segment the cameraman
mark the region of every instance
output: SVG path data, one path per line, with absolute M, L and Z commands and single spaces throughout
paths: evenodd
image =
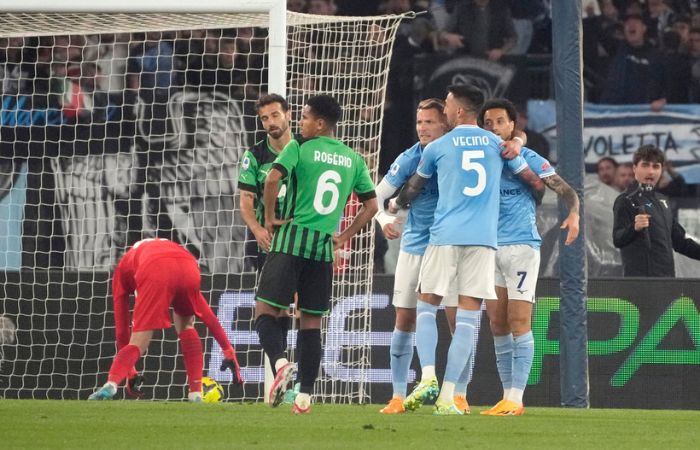
M 664 168 L 665 158 L 664 153 L 658 148 L 652 145 L 643 145 L 633 155 L 633 168 L 635 181 L 616 199 L 613 210 L 614 214 L 613 237 L 614 244 L 621 252 L 624 276 L 675 277 L 675 272 L 673 254 L 674 250 L 691 258 L 700 260 L 700 244 L 687 237 L 684 229 L 676 220 L 667 197 L 657 192 L 656 188 Z

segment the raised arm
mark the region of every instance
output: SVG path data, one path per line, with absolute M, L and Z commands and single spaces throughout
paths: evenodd
M 517 173 L 518 177 L 531 188 L 533 197 L 538 205 L 540 204 L 542 199 L 544 195 L 545 186 L 541 178 L 531 169 L 528 167 Z
M 567 238 L 564 245 L 569 245 L 574 242 L 578 236 L 580 227 L 580 218 L 579 211 L 580 205 L 578 196 L 574 189 L 569 185 L 557 174 L 552 175 L 542 179 L 543 183 L 557 194 L 563 200 L 567 207 L 569 214 L 562 223 L 560 228 L 568 230 Z
M 389 212 L 394 213 L 398 212 L 399 209 L 404 209 L 418 196 L 426 182 L 428 180 L 416 173 L 405 183 L 398 196 L 390 202 Z

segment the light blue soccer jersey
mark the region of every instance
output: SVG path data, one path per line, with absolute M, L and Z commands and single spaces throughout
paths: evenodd
M 529 186 L 516 175 L 504 168 L 502 174 L 500 192 L 500 212 L 498 224 L 498 245 L 525 244 L 537 249 L 541 246 L 541 239 L 536 226 L 536 205 Z M 521 155 L 525 160 L 529 168 L 541 178 L 553 175 L 555 171 L 548 161 L 532 150 L 527 148 L 522 148 Z
M 411 203 L 406 221 L 403 228 L 401 240 L 401 250 L 414 255 L 423 255 L 428 244 L 430 235 L 430 228 L 434 220 L 434 214 L 438 200 L 438 190 L 436 177 L 431 177 L 426 183 L 418 196 Z M 420 143 L 416 143 L 397 157 L 384 179 L 397 190 L 415 173 L 421 158 L 423 149 Z
M 497 231 L 500 195 L 499 191 L 501 175 L 504 165 L 510 168 L 515 174 L 527 168 L 527 164 L 521 156 L 507 162 L 500 156 L 501 150 L 499 144 L 503 141 L 495 134 L 472 125 L 460 125 L 445 135 L 427 145 L 416 172 L 424 178 L 429 178 L 436 174 L 439 192 L 439 196 L 433 225 L 430 230 L 430 244 L 435 245 L 486 246 L 496 249 L 497 245 Z

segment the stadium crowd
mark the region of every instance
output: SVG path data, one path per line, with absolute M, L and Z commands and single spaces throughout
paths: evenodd
M 2 126 L 59 124 L 64 123 L 103 123 L 123 113 L 122 105 L 132 105 L 140 96 L 145 103 L 164 104 L 174 91 L 191 90 L 202 92 L 221 91 L 252 109 L 265 77 L 265 30 L 251 28 L 87 35 L 73 35 L 0 39 L 0 77 L 2 81 Z M 421 55 L 438 54 L 452 56 L 466 55 L 494 62 L 551 52 L 551 0 L 288 0 L 289 11 L 328 15 L 354 15 L 399 14 L 414 10 L 424 13 L 401 24 L 393 53 L 386 99 L 379 173 L 385 175 L 392 160 L 413 143 L 413 114 L 416 99 L 405 92 L 415 92 L 413 67 L 405 62 Z M 587 101 L 614 104 L 647 104 L 656 112 L 669 103 L 700 103 L 700 0 L 585 0 L 584 4 L 583 39 L 585 94 Z M 42 228 L 42 218 L 53 218 L 52 183 L 46 161 L 30 158 L 28 204 L 27 215 L 41 219 L 26 227 Z M 38 261 L 60 252 L 62 246 L 54 240 L 55 230 L 25 229 L 36 241 L 25 250 L 51 248 L 34 256 L 33 267 L 61 265 Z M 622 192 L 632 180 L 629 164 L 622 164 L 606 183 Z M 683 186 L 670 161 L 661 183 L 670 183 L 671 196 L 694 191 Z M 545 157 L 549 157 L 546 139 L 531 130 L 526 131 L 531 146 Z M 517 127 L 526 127 L 527 113 L 520 104 Z M 42 186 L 33 192 L 31 186 Z

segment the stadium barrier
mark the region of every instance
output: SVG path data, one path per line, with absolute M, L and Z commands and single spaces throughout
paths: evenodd
M 588 285 L 588 345 L 591 407 L 700 409 L 700 280 L 622 279 L 593 279 Z M 94 307 L 108 304 L 109 277 L 106 273 L 0 272 L 0 284 L 3 288 L 2 332 L 0 336 L 0 397 L 82 399 L 104 380 L 114 353 L 113 317 Z M 360 374 L 351 368 L 345 370 L 332 363 L 359 336 L 344 325 L 363 299 L 346 298 L 339 303 L 328 321 L 329 332 L 322 369 L 329 378 L 365 377 L 372 403 L 382 403 L 391 396 L 389 361 L 389 348 L 394 314 L 391 306 L 392 276 L 377 276 L 374 280 L 370 341 L 372 350 L 371 368 Z M 539 283 L 533 326 L 536 344 L 535 359 L 524 402 L 531 406 L 558 406 L 560 395 L 558 355 L 559 314 L 559 280 L 543 278 Z M 251 318 L 253 302 L 253 277 L 214 275 L 203 277 L 203 291 L 211 293 L 211 302 L 234 344 L 257 344 L 255 330 L 236 328 L 237 321 Z M 185 381 L 174 332 L 170 328 L 158 347 L 153 345 L 142 366 L 152 398 L 185 398 Z M 501 393 L 487 320 L 484 314 L 472 383 L 469 388 L 470 403 L 487 406 L 498 401 Z M 445 364 L 449 335 L 444 317 L 440 315 L 437 365 L 440 377 Z M 247 385 L 262 383 L 262 361 L 245 358 L 241 360 Z M 213 339 L 207 337 L 205 369 L 209 375 L 217 376 L 221 355 Z M 233 401 L 241 396 L 241 388 L 231 387 L 226 396 Z M 415 356 L 410 379 L 415 380 L 418 364 Z M 296 342 L 293 331 L 289 342 Z

